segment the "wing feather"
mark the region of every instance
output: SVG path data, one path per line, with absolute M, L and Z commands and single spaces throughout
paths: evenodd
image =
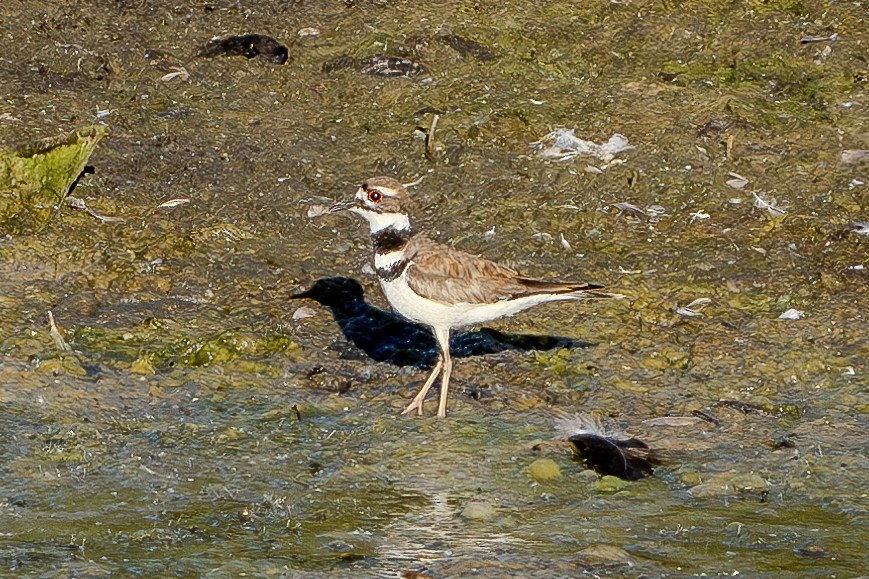
M 490 303 L 529 295 L 575 293 L 580 297 L 601 297 L 590 291 L 584 296 L 585 290 L 592 290 L 602 287 L 583 283 L 551 282 L 521 277 L 517 271 L 479 256 L 436 243 L 421 235 L 417 235 L 409 241 L 405 252 L 410 260 L 407 271 L 407 282 L 416 293 L 431 300 L 446 304 L 466 303 L 475 304 Z

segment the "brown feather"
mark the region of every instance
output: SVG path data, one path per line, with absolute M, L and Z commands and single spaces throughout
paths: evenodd
M 611 297 L 611 294 L 592 291 L 603 288 L 603 286 L 593 284 L 576 282 L 557 282 L 528 278 L 520 278 L 519 280 L 526 288 L 528 293 L 551 293 L 555 294 L 564 293 L 582 293 L 589 294 L 584 297 Z
M 484 258 L 436 243 L 422 235 L 416 235 L 408 243 L 404 252 L 410 261 L 407 271 L 407 283 L 419 295 L 444 304 L 469 303 L 473 304 L 492 303 L 502 300 L 537 294 L 583 293 L 600 287 L 584 283 L 552 282 L 521 277 L 517 271 Z M 597 296 L 592 290 L 586 294 L 577 297 L 604 297 L 604 293 Z

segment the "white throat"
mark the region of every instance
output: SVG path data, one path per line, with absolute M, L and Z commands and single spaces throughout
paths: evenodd
M 406 231 L 411 228 L 409 218 L 405 213 L 379 213 L 360 208 L 354 208 L 351 210 L 366 218 L 369 224 L 371 235 L 387 228 L 391 227 L 399 231 Z

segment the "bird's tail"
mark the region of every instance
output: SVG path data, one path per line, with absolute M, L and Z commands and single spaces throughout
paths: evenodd
M 625 299 L 626 297 L 624 294 L 591 290 L 592 291 L 584 291 L 580 292 L 583 298 L 600 298 L 621 299 Z
M 531 293 L 544 293 L 569 295 L 574 298 L 579 299 L 612 298 L 610 299 L 622 299 L 626 296 L 622 294 L 601 291 L 605 286 L 586 283 L 556 282 L 551 282 L 542 280 L 528 279 L 522 279 L 521 282 L 527 289 Z

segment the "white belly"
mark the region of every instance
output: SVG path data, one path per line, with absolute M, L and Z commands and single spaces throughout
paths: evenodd
M 418 295 L 407 285 L 405 274 L 390 282 L 381 282 L 381 287 L 390 305 L 400 314 L 410 320 L 430 326 L 445 328 L 457 328 L 474 325 L 512 315 L 544 302 L 577 299 L 568 294 L 556 295 L 537 295 L 485 304 L 474 304 L 462 303 L 449 305 L 427 299 Z

